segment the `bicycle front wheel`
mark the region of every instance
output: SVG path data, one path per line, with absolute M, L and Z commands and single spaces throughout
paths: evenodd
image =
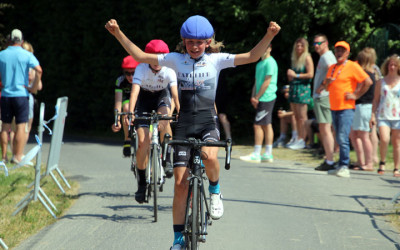
M 158 206 L 157 202 L 158 192 L 157 184 L 158 180 L 159 162 L 159 157 L 160 157 L 157 149 L 155 148 L 151 151 L 152 153 L 151 159 L 152 161 L 152 165 L 151 163 L 152 171 L 152 175 L 153 201 L 154 221 L 155 222 L 157 222 L 158 216 L 157 218 L 158 210 Z
M 200 196 L 198 179 L 194 177 L 193 182 L 193 194 L 192 201 L 191 228 L 191 243 L 190 241 L 191 250 L 196 250 L 198 249 L 198 245 L 199 229 L 199 200 Z

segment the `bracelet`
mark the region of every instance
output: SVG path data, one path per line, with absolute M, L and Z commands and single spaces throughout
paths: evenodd
M 300 74 L 297 74 L 296 77 L 297 78 L 299 79 L 300 78 Z

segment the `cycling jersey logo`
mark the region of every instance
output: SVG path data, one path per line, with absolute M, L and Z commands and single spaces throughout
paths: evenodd
M 260 121 L 262 119 L 266 116 L 268 115 L 268 111 L 263 110 L 263 111 L 258 112 L 255 119 L 256 121 Z
M 186 156 L 186 151 L 179 151 L 178 154 L 178 156 Z
M 195 66 L 198 67 L 204 67 L 208 64 L 204 61 L 200 61 L 196 63 Z

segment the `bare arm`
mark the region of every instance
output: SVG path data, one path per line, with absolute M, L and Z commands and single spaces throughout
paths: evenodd
M 120 43 L 129 54 L 137 61 L 141 63 L 146 63 L 154 65 L 158 65 L 158 58 L 157 54 L 153 54 L 147 53 L 144 52 L 126 37 L 124 33 L 120 30 L 119 26 L 116 20 L 112 19 L 106 23 L 105 27 Z
M 38 65 L 32 69 L 36 70 L 35 71 L 35 77 L 32 85 L 29 91 L 33 93 L 37 93 L 37 91 L 41 89 L 42 85 L 41 81 L 42 73 L 43 73 L 42 69 L 40 65 Z
M 362 96 L 367 92 L 369 88 L 372 84 L 373 83 L 370 77 L 367 78 L 367 79 L 357 85 L 356 90 L 355 89 L 354 93 L 346 93 L 346 99 L 352 99 L 356 100 Z
M 176 111 L 179 115 L 180 108 L 180 104 L 179 102 L 178 93 L 177 86 L 172 86 L 171 89 L 171 94 L 174 101 Z
M 305 68 L 306 66 L 306 72 L 304 73 L 296 74 L 296 72 L 294 70 L 290 69 L 288 69 L 287 73 L 289 81 L 292 81 L 290 80 L 295 78 L 300 79 L 310 79 L 314 77 L 314 66 L 313 61 L 310 55 L 308 55 L 306 59 L 306 63 Z
M 374 92 L 374 96 L 372 106 L 372 112 L 371 116 L 370 125 L 375 125 L 376 123 L 376 119 L 375 115 L 379 104 L 381 91 L 381 80 L 379 80 L 376 85 L 375 88 Z
M 265 92 L 268 88 L 270 84 L 271 80 L 271 75 L 267 75 L 267 77 L 266 75 L 264 81 L 259 90 L 259 92 L 253 97 L 256 98 L 258 101 Z
M 234 64 L 235 66 L 252 63 L 255 62 L 260 59 L 260 58 L 265 52 L 268 46 L 276 35 L 278 34 L 281 28 L 276 22 L 270 22 L 267 32 L 258 44 L 250 51 L 249 52 L 235 55 L 235 59 Z

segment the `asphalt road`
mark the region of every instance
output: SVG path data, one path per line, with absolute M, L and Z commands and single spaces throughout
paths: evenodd
M 208 229 L 207 243 L 201 245 L 201 249 L 331 249 L 400 249 L 400 235 L 383 217 L 394 209 L 390 199 L 400 190 L 400 179 L 393 177 L 389 174 L 382 176 L 369 172 L 353 171 L 350 179 L 340 178 L 321 172 L 314 171 L 313 167 L 290 161 L 290 149 L 287 159 L 275 159 L 275 163 L 261 164 L 246 163 L 234 158 L 230 171 L 221 170 L 221 186 L 224 197 L 225 215 Z M 154 224 L 152 216 L 152 203 L 141 205 L 135 202 L 133 195 L 136 190 L 136 184 L 130 171 L 129 160 L 122 157 L 122 146 L 110 143 L 66 140 L 63 147 L 59 166 L 68 179 L 80 182 L 79 198 L 71 209 L 55 223 L 22 243 L 17 249 L 169 249 L 173 240 L 172 223 L 173 180 L 167 180 L 164 190 L 160 195 L 159 221 Z M 244 152 L 242 148 L 233 152 L 235 157 Z M 47 162 L 46 144 L 42 161 Z M 221 149 L 221 164 L 223 152 Z

